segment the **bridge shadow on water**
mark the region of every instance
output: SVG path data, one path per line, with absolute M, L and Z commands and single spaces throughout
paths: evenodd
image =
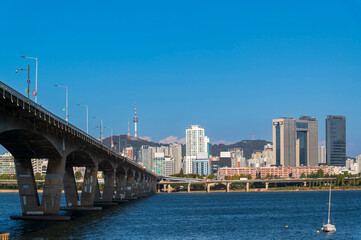
M 124 214 L 126 209 L 131 207 L 138 203 L 146 201 L 154 196 L 147 196 L 149 197 L 142 198 L 115 206 L 105 207 L 100 211 L 85 211 L 79 212 L 71 211 L 73 212 L 61 211 L 60 215 L 72 216 L 70 221 L 28 221 L 18 220 L 11 230 L 11 239 L 83 239 L 94 239 L 94 237 L 87 235 L 89 228 L 95 228 L 104 222 L 114 218 L 119 215 Z M 61 203 L 65 207 L 65 201 Z M 104 236 L 104 239 L 108 238 Z

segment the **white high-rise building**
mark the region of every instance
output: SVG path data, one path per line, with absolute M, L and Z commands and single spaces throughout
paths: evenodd
M 175 173 L 174 170 L 174 166 L 175 166 L 174 162 L 174 158 L 170 156 L 166 156 L 165 159 L 165 167 L 164 174 L 165 176 L 169 176 Z
M 193 161 L 197 158 L 197 154 L 200 153 L 207 153 L 207 156 L 209 156 L 209 139 L 205 134 L 205 130 L 198 125 L 191 125 L 190 128 L 186 128 L 186 157 L 184 163 L 184 171 L 186 174 L 193 173 Z
M 324 146 L 319 146 L 318 157 L 318 163 L 326 163 L 326 147 Z
M 153 166 L 153 157 L 155 150 L 155 148 L 150 146 L 143 145 L 140 149 L 140 154 L 139 154 L 141 159 L 140 159 L 144 167 L 148 170 L 152 170 Z
M 359 156 L 356 156 L 356 160 L 355 162 L 356 164 L 355 163 L 356 167 L 355 165 L 356 171 L 357 173 L 361 173 L 361 155 L 357 155 Z

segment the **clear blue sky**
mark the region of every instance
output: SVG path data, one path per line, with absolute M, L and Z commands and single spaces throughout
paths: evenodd
M 170 136 L 185 137 L 185 127 L 191 124 L 198 124 L 204 127 L 212 142 L 222 140 L 232 142 L 251 138 L 253 132 L 256 139 L 272 140 L 272 119 L 285 116 L 298 118 L 301 114 L 315 116 L 319 121 L 319 139 L 321 143 L 325 138 L 325 119 L 328 114 L 346 115 L 347 119 L 347 152 L 351 157 L 361 153 L 361 9 L 361 1 L 286 1 L 89 1 L 4 1 L 0 9 L 0 53 L 0 80 L 25 94 L 26 82 L 26 72 L 15 74 L 15 68 L 25 67 L 28 62 L 34 70 L 34 61 L 21 59 L 21 55 L 39 57 L 39 103 L 60 116 L 66 115 L 61 109 L 65 101 L 65 91 L 52 85 L 60 84 L 69 85 L 70 122 L 85 130 L 85 109 L 77 107 L 76 103 L 89 104 L 90 116 L 103 116 L 105 126 L 111 126 L 116 134 L 126 134 L 128 117 L 132 120 L 134 112 L 134 102 L 137 102 L 139 121 L 139 136 L 150 136 L 155 142 Z M 94 128 L 99 121 L 90 118 L 91 135 L 98 137 L 98 131 Z M 105 129 L 105 135 L 110 135 L 109 130 Z M 35 70 L 31 77 L 35 80 Z

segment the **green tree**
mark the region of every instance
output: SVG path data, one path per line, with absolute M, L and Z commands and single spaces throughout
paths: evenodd
M 75 174 L 75 176 L 76 180 L 80 180 L 82 177 L 82 175 L 80 171 L 76 171 Z
M 11 175 L 6 174 L 2 174 L 1 176 L 0 174 L 0 179 L 11 179 L 10 176 Z
M 301 176 L 301 178 L 306 178 L 306 177 L 305 173 L 302 173 Z
M 41 173 L 35 173 L 34 177 L 36 181 L 37 180 L 44 180 L 44 176 L 41 175 Z
M 207 176 L 207 179 L 214 179 L 215 178 L 214 174 L 211 174 Z
M 178 177 L 184 177 L 183 167 L 182 169 L 181 167 L 180 173 L 179 171 Z
M 324 177 L 324 173 L 322 169 L 320 169 L 318 170 L 316 176 L 317 174 L 317 178 L 323 178 Z

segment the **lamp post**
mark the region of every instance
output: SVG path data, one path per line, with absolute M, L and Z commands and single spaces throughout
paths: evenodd
M 61 87 L 66 89 L 66 110 L 65 108 L 66 112 L 66 119 L 67 123 L 69 119 L 68 110 L 68 86 L 56 85 L 53 86 L 57 87 Z
M 37 96 L 38 94 L 37 87 L 38 71 L 38 58 L 33 57 L 21 56 L 21 58 L 25 58 L 32 59 L 36 60 L 36 69 L 35 84 L 35 96 L 34 94 L 35 98 L 35 103 L 37 103 Z
M 20 71 L 28 71 L 28 78 L 27 82 L 28 86 L 27 90 L 26 90 L 28 94 L 28 104 L 30 104 L 30 66 L 28 63 L 28 69 L 20 68 L 22 69 L 16 69 L 16 73 L 18 73 Z
M 112 136 L 113 138 L 113 131 L 111 127 L 104 126 L 104 128 L 109 128 L 111 133 L 111 141 L 110 146 L 111 150 L 113 146 L 114 148 L 113 140 Z
M 86 107 L 86 128 L 87 134 L 89 134 L 88 131 L 88 105 L 81 104 L 77 104 L 77 106 L 82 106 Z
M 100 128 L 99 126 L 100 130 L 100 140 L 102 143 L 102 134 L 103 130 L 102 132 L 103 126 L 103 121 L 102 117 L 99 117 L 95 116 L 92 118 L 96 118 L 100 119 Z M 94 127 L 97 128 L 99 127 Z

